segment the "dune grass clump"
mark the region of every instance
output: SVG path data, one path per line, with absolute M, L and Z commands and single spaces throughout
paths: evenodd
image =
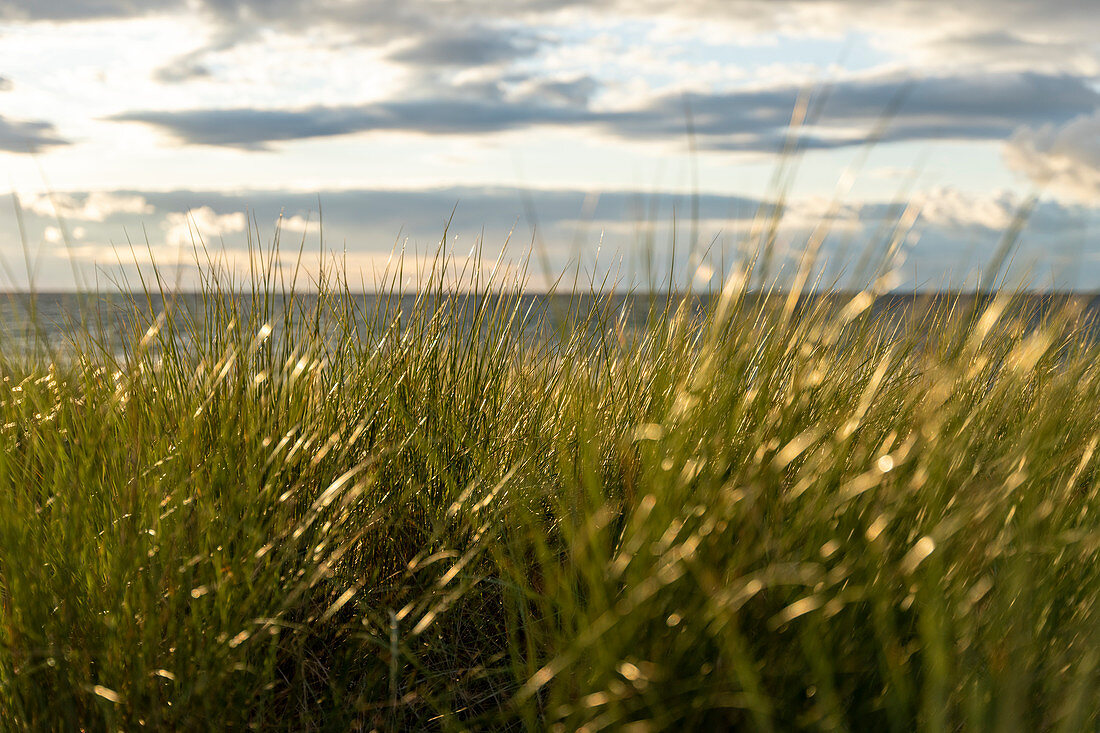
M 903 313 L 882 314 L 871 292 L 812 298 L 761 295 L 736 278 L 711 297 L 626 298 L 599 292 L 540 299 L 522 294 L 522 281 L 475 280 L 473 292 L 452 290 L 431 274 L 413 298 L 401 298 L 395 275 L 377 296 L 353 295 L 336 273 L 324 276 L 308 296 L 281 288 L 270 270 L 242 287 L 215 267 L 197 297 L 162 295 L 103 310 L 47 349 L 0 349 L 0 718 L 6 729 L 565 730 L 1080 730 L 1100 724 L 1100 411 L 1099 350 L 1070 301 L 1037 317 L 1013 297 L 944 300 Z M 116 342 L 104 336 L 121 322 L 130 336 Z

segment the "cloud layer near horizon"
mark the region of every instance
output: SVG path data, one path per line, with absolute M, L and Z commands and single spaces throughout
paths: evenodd
M 352 190 L 311 193 L 284 191 L 68 192 L 22 199 L 29 240 L 40 262 L 64 262 L 74 257 L 87 282 L 152 260 L 166 266 L 193 259 L 195 245 L 242 255 L 250 242 L 268 247 L 279 228 L 282 250 L 295 254 L 300 245 L 315 253 L 320 235 L 318 204 L 323 212 L 324 239 L 327 251 L 353 253 L 351 277 L 369 285 L 394 251 L 418 257 L 433 256 L 445 231 L 449 250 L 460 257 L 479 247 L 491 261 L 506 246 L 510 263 L 521 262 L 534 253 L 539 267 L 550 266 L 550 278 L 533 266 L 531 284 L 538 290 L 557 275 L 580 264 L 582 273 L 614 271 L 620 288 L 645 284 L 644 261 L 654 261 L 658 280 L 669 270 L 676 250 L 675 269 L 679 282 L 698 281 L 699 270 L 719 276 L 749 239 L 757 217 L 769 218 L 777 209 L 775 202 L 740 196 L 655 194 L 639 191 L 588 192 L 576 190 L 453 187 L 418 191 Z M 980 200 L 950 189 L 933 189 L 915 200 L 922 213 L 913 232 L 904 238 L 905 262 L 895 284 L 903 289 L 962 285 L 984 262 L 1024 202 L 1004 192 Z M 1088 209 L 1045 202 L 1031 215 L 1020 252 L 1020 278 L 1039 276 L 1028 268 L 1041 261 L 1054 268 L 1059 287 L 1087 287 L 1088 277 L 1100 277 L 1100 261 L 1079 249 L 1093 216 Z M 863 250 L 883 248 L 902 211 L 896 204 L 841 205 L 834 214 L 824 255 L 840 283 L 849 285 L 857 274 L 849 268 Z M 830 202 L 812 198 L 785 201 L 778 245 L 779 262 L 795 267 L 806 235 L 826 218 Z M 7 271 L 0 289 L 27 286 L 26 274 L 13 269 L 22 249 L 17 239 L 0 237 L 0 257 Z M 10 230 L 10 213 L 0 210 L 0 233 Z M 685 244 L 693 230 L 698 236 L 696 248 Z M 57 287 L 51 279 L 39 280 L 38 287 Z M 593 257 L 599 241 L 603 259 Z

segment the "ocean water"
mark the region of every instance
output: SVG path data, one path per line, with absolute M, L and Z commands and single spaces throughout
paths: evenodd
M 214 309 L 228 309 L 233 305 L 225 297 L 216 303 L 196 293 L 183 293 L 163 298 L 159 295 L 148 298 L 143 294 L 0 293 L 0 353 L 7 357 L 43 353 L 61 357 L 90 336 L 100 347 L 119 357 L 167 307 L 200 329 Z M 521 315 L 510 325 L 534 341 L 556 338 L 579 325 L 567 323 L 569 312 L 586 313 L 594 295 L 523 294 L 509 302 Z M 1090 339 L 1100 340 L 1100 294 L 1033 293 L 1016 296 L 1012 308 L 1025 324 L 1038 325 L 1049 314 L 1065 309 L 1074 313 L 1076 328 Z M 976 312 L 993 299 L 990 295 L 938 293 L 897 293 L 879 296 L 871 307 L 872 314 L 898 324 L 933 307 L 946 308 L 954 303 L 953 318 Z M 603 310 L 607 318 L 581 324 L 594 336 L 638 330 L 652 315 L 665 313 L 669 294 L 634 294 L 607 295 Z M 407 323 L 416 310 L 426 306 L 413 295 L 385 298 L 372 294 L 353 295 L 356 328 L 364 338 L 395 320 Z M 471 331 L 478 309 L 492 309 L 500 298 L 471 295 L 425 304 L 429 311 L 452 309 L 449 316 L 461 322 L 456 332 Z M 240 328 L 256 330 L 268 321 L 279 331 L 289 302 L 280 297 L 253 301 L 249 295 L 235 298 L 238 313 L 255 313 L 255 323 L 237 324 Z M 803 295 L 800 306 L 821 305 L 837 313 L 852 298 L 853 294 Z M 293 307 L 300 317 L 310 317 L 318 301 L 314 295 L 295 296 Z M 687 306 L 697 311 L 707 308 L 712 295 L 691 295 Z M 764 296 L 749 296 L 744 308 L 755 308 Z M 380 309 L 389 309 L 386 324 L 373 315 Z M 681 304 L 683 296 L 673 294 L 673 306 Z M 771 296 L 778 305 L 786 296 Z

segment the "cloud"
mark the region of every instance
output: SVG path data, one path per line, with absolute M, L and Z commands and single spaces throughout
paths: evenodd
M 139 4 L 128 0 L 0 0 L 0 19 L 8 21 L 71 21 L 97 19 L 134 17 L 179 9 L 184 3 L 180 0 L 143 0 Z
M 20 203 L 25 209 L 39 216 L 50 218 L 59 217 L 66 220 L 77 220 L 85 222 L 103 222 L 115 214 L 152 214 L 156 210 L 142 195 L 134 193 L 118 193 L 95 191 L 75 194 L 71 193 L 39 194 L 28 197 Z
M 453 208 L 458 204 L 449 232 L 453 252 L 465 254 L 484 231 L 485 252 L 491 260 L 512 231 L 512 243 L 506 257 L 522 261 L 531 240 L 528 203 L 537 215 L 539 236 L 553 275 L 570 268 L 578 259 L 589 272 L 596 241 L 602 242 L 604 267 L 622 268 L 623 283 L 644 281 L 650 253 L 657 272 L 667 272 L 675 214 L 678 248 L 676 271 L 685 279 L 695 275 L 698 264 L 720 271 L 734 260 L 758 210 L 771 211 L 772 203 L 753 198 L 703 192 L 698 201 L 700 240 L 711 256 L 688 263 L 684 237 L 692 230 L 690 195 L 615 189 L 601 194 L 575 189 L 546 190 L 486 187 L 456 187 L 418 190 L 367 189 L 320 192 L 328 248 L 348 251 L 348 263 L 364 262 L 366 286 L 371 286 L 371 272 L 383 268 L 398 234 L 410 257 L 434 253 Z M 125 243 L 116 251 L 107 243 L 124 241 L 124 231 L 163 233 L 163 240 L 152 239 L 154 257 L 165 263 L 190 250 L 193 232 L 200 234 L 220 259 L 224 235 L 226 253 L 246 264 L 245 209 L 258 221 L 257 242 L 269 242 L 281 211 L 285 236 L 306 235 L 311 249 L 316 245 L 318 192 L 248 190 L 230 193 L 206 190 L 166 191 L 67 192 L 58 196 L 81 203 L 96 195 L 112 201 L 145 201 L 145 207 L 129 206 L 133 213 L 115 213 L 101 221 L 83 221 L 87 256 L 107 265 L 131 257 Z M 925 210 L 917 223 L 921 241 L 910 249 L 904 274 L 932 286 L 961 284 L 961 278 L 991 256 L 1019 200 L 998 191 L 982 197 L 946 188 L 919 193 Z M 1087 208 L 1043 201 L 1028 220 L 1018 260 L 1024 264 L 1069 261 L 1063 284 L 1093 289 L 1100 280 L 1100 263 L 1081 265 L 1079 252 L 1092 216 Z M 844 207 L 823 252 L 839 268 L 844 257 L 856 257 L 864 242 L 881 245 L 882 225 L 894 223 L 898 213 L 891 203 L 874 202 Z M 796 197 L 788 201 L 779 244 L 784 256 L 797 257 L 808 230 L 819 222 L 829 203 L 820 199 Z M 13 213 L 0 208 L 0 255 L 17 260 L 20 250 Z M 71 287 L 69 262 L 60 255 L 45 261 L 40 284 L 44 287 Z M 43 232 L 56 221 L 28 207 L 26 224 L 31 232 Z M 845 255 L 840 244 L 852 242 Z
M 569 10 L 580 10 L 597 17 L 649 18 L 697 21 L 743 28 L 753 33 L 778 32 L 790 35 L 842 34 L 853 28 L 904 31 L 929 48 L 949 40 L 958 48 L 967 47 L 1006 59 L 1023 47 L 1091 43 L 1100 10 L 1092 0 L 974 0 L 964 3 L 930 0 L 895 0 L 889 3 L 868 3 L 862 0 L 687 0 L 672 5 L 664 0 L 606 0 L 597 4 L 580 0 L 464 0 L 444 4 L 433 0 L 407 0 L 403 3 L 353 2 L 333 0 L 127 0 L 0 0 L 0 18 L 7 20 L 72 20 L 144 16 L 160 13 L 200 12 L 224 26 L 262 26 L 298 30 L 327 26 L 361 30 L 377 39 L 376 33 L 403 27 L 411 36 L 427 28 L 445 28 L 491 20 L 537 23 Z
M 175 84 L 212 76 L 210 69 L 195 56 L 189 54 L 177 58 L 170 63 L 157 69 L 153 75 L 156 80 L 165 84 Z
M 937 187 L 917 195 L 915 199 L 920 208 L 922 221 L 950 230 L 959 231 L 978 228 L 993 232 L 1002 232 L 1008 229 L 1024 203 L 1020 198 L 1005 191 L 998 191 L 984 197 L 961 192 L 951 187 Z
M 392 60 L 416 66 L 474 67 L 509 62 L 528 57 L 536 53 L 542 40 L 536 36 L 516 29 L 497 29 L 475 26 L 469 28 L 445 31 L 423 36 L 391 55 Z
M 608 19 L 674 21 L 696 34 L 701 22 L 722 37 L 768 33 L 799 37 L 863 32 L 891 51 L 918 55 L 922 63 L 948 69 L 975 63 L 989 68 L 1090 73 L 1086 67 L 1096 68 L 1095 29 L 1100 21 L 1100 6 L 1090 0 L 971 0 L 966 3 L 929 0 L 894 0 L 888 3 L 869 3 L 865 0 L 691 0 L 671 4 L 663 0 L 607 0 L 598 4 L 576 0 L 464 0 L 444 4 L 433 0 L 406 0 L 400 3 L 294 0 L 9 0 L 0 0 L 0 19 L 11 21 L 65 21 L 187 13 L 204 16 L 224 32 L 241 31 L 261 27 L 296 33 L 320 28 L 355 33 L 365 45 L 405 38 L 417 49 L 421 39 L 456 27 L 505 22 L 530 25 L 551 24 L 564 11 L 581 11 L 600 22 Z M 457 38 L 449 52 L 437 54 L 441 61 L 478 57 L 479 51 Z M 422 46 L 408 60 L 423 64 L 434 52 Z
M 48 147 L 69 145 L 71 142 L 59 136 L 53 123 L 42 121 L 30 121 L 10 120 L 0 115 L 0 151 L 16 153 L 34 153 Z
M 323 192 L 320 197 L 326 231 L 331 227 L 355 229 L 368 220 L 375 228 L 388 233 L 386 246 L 392 243 L 392 237 L 403 229 L 437 237 L 457 203 L 454 231 L 475 230 L 486 224 L 508 228 L 525 214 L 525 197 L 534 201 L 539 221 L 551 226 L 560 221 L 575 221 L 582 214 L 589 192 L 569 189 L 527 191 L 510 187 L 447 187 L 416 190 L 362 189 Z M 220 215 L 248 209 L 257 213 L 259 221 L 273 224 L 282 212 L 284 227 L 298 231 L 317 219 L 317 193 L 260 190 L 235 193 L 184 190 L 171 192 L 150 192 L 143 194 L 157 210 L 185 210 L 207 206 Z M 609 191 L 600 195 L 591 216 L 597 221 L 631 219 L 634 211 L 644 216 L 652 203 L 666 213 L 675 205 L 688 207 L 688 197 L 681 195 L 660 194 L 652 196 L 632 191 Z M 752 213 L 758 203 L 756 199 L 722 195 L 704 195 L 699 198 L 701 215 L 710 218 L 727 216 L 732 208 Z M 127 191 L 116 195 L 133 195 Z
M 182 212 L 171 212 L 166 215 L 161 227 L 166 231 L 165 240 L 169 246 L 182 247 L 221 237 L 225 234 L 244 231 L 247 222 L 244 214 L 240 212 L 218 214 L 207 205 Z
M 240 30 L 223 28 L 215 33 L 214 37 L 198 48 L 174 58 L 153 72 L 153 79 L 164 84 L 175 84 L 184 83 L 192 80 L 212 77 L 213 73 L 207 61 L 211 56 L 232 50 L 242 43 L 254 39 L 258 34 L 258 29 L 254 28 Z
M 146 123 L 169 133 L 185 144 L 234 147 L 249 150 L 263 150 L 275 142 L 344 135 L 363 132 L 400 131 L 433 135 L 486 133 L 549 124 L 564 124 L 588 119 L 587 113 L 564 106 L 540 104 L 533 101 L 441 98 L 342 106 L 317 106 L 296 110 L 226 109 L 179 111 L 143 111 L 120 114 L 107 118 L 113 121 Z
M 870 130 L 897 99 L 901 102 L 882 138 L 882 142 L 949 139 L 1002 140 L 1023 123 L 1067 119 L 1100 106 L 1100 96 L 1082 79 L 1060 75 L 1048 76 L 1024 73 L 936 77 L 912 80 L 896 74 L 840 81 L 818 90 L 811 102 L 811 126 L 802 140 L 806 148 L 830 148 L 864 143 Z M 719 93 L 691 93 L 684 95 L 665 95 L 636 110 L 619 113 L 608 118 L 620 135 L 657 138 L 683 134 L 689 109 L 695 133 L 703 137 L 705 144 L 721 149 L 774 151 L 783 137 L 802 88 L 790 85 Z
M 299 214 L 292 215 L 294 216 L 280 218 L 278 225 L 281 231 L 304 234 L 310 232 L 319 232 L 322 224 L 316 216 L 306 216 Z
M 567 79 L 536 79 L 530 81 L 526 93 L 528 98 L 546 103 L 580 107 L 586 107 L 599 88 L 599 84 L 592 76 L 584 75 Z
M 691 22 L 741 30 L 744 35 L 781 34 L 790 37 L 843 37 L 854 32 L 867 35 L 873 45 L 925 68 L 944 70 L 975 68 L 991 71 L 1035 71 L 1050 73 L 1096 74 L 1097 62 L 1095 34 L 1100 21 L 1100 4 L 1087 0 L 971 0 L 961 3 L 944 0 L 894 0 L 876 3 L 865 0 L 683 0 L 672 7 L 662 0 L 618 0 L 600 5 L 607 12 L 647 18 L 681 19 L 689 35 L 697 33 Z
M 659 193 L 628 190 L 612 190 L 599 193 L 574 189 L 530 189 L 465 186 L 413 190 L 365 189 L 313 192 L 255 190 L 230 193 L 213 191 L 115 192 L 108 195 L 122 199 L 139 196 L 158 212 L 207 211 L 201 225 L 248 209 L 270 233 L 281 215 L 283 231 L 317 233 L 317 205 L 320 198 L 326 239 L 348 235 L 351 242 L 372 239 L 365 232 L 377 233 L 381 247 L 389 249 L 398 231 L 429 242 L 437 240 L 454 209 L 451 232 L 465 236 L 484 227 L 502 236 L 515 225 L 518 231 L 528 231 L 527 208 L 529 203 L 543 232 L 551 243 L 559 236 L 571 243 L 575 227 L 588 227 L 595 232 L 615 226 L 628 236 L 651 220 L 668 223 L 674 215 L 683 223 L 692 209 L 691 195 L 683 193 Z M 921 207 L 921 220 L 927 226 L 969 235 L 978 232 L 993 238 L 1003 232 L 1023 202 L 1021 198 L 1001 190 L 982 196 L 947 187 L 938 187 L 916 193 L 913 200 Z M 700 222 L 709 222 L 715 230 L 733 231 L 775 205 L 755 197 L 703 192 L 697 198 Z M 818 224 L 831 202 L 817 197 L 794 197 L 784 205 L 788 225 L 802 230 Z M 1083 208 L 1047 201 L 1036 207 L 1028 226 L 1056 234 L 1069 221 L 1083 215 Z M 856 220 L 874 225 L 897 215 L 894 203 L 843 204 L 838 217 L 846 227 Z M 217 231 L 240 231 L 211 225 Z M 244 227 L 244 219 L 231 219 Z
M 688 112 L 702 147 L 718 150 L 776 152 L 785 138 L 791 114 L 803 89 L 790 84 L 710 93 L 662 94 L 632 109 L 599 111 L 588 105 L 597 85 L 594 79 L 583 77 L 570 80 L 533 80 L 520 85 L 520 92 L 510 95 L 496 83 L 458 87 L 445 96 L 344 106 L 317 106 L 295 110 L 225 109 L 127 112 L 108 119 L 144 123 L 162 129 L 184 143 L 261 150 L 276 142 L 380 131 L 401 131 L 425 134 L 481 134 L 539 126 L 591 126 L 619 139 L 682 139 Z M 1064 122 L 1100 107 L 1100 95 L 1082 79 L 1065 75 L 1009 74 L 934 77 L 911 81 L 897 74 L 841 80 L 819 91 L 811 107 L 817 111 L 801 138 L 804 149 L 836 148 L 862 144 L 877 122 L 898 99 L 902 100 L 880 141 L 885 142 L 936 140 L 1003 140 L 1022 125 Z
M 13 82 L 9 79 L 5 77 L 0 77 L 0 92 L 7 91 L 11 91 L 14 87 Z
M 1091 114 L 1079 116 L 1062 125 L 1051 124 L 1021 128 L 1005 145 L 1004 153 L 1006 164 L 1039 186 L 1047 188 L 1057 195 L 1084 202 L 1100 203 L 1100 110 Z
M 938 38 L 925 43 L 923 49 L 929 63 L 937 57 L 946 58 L 961 66 L 1024 68 L 1036 72 L 1055 73 L 1073 73 L 1092 76 L 1100 73 L 1100 61 L 1094 49 L 1078 41 L 1064 40 L 1065 35 L 1052 36 L 1048 34 L 1028 35 L 1028 28 L 985 31 L 980 29 L 958 35 Z
M 591 192 L 570 189 L 528 190 L 506 187 L 449 187 L 414 190 L 358 189 L 315 192 L 252 190 L 229 193 L 209 190 L 149 191 L 117 191 L 104 194 L 120 200 L 140 197 L 154 212 L 120 216 L 98 226 L 107 228 L 138 227 L 142 222 L 156 226 L 171 215 L 173 225 L 185 223 L 187 210 L 193 214 L 202 234 L 238 231 L 246 224 L 240 212 L 248 210 L 261 225 L 260 239 L 272 233 L 280 215 L 284 231 L 315 234 L 319 197 L 323 208 L 323 224 L 326 237 L 332 243 L 346 238 L 350 246 L 388 251 L 399 232 L 425 245 L 437 242 L 453 210 L 452 234 L 465 238 L 478 233 L 486 226 L 489 241 L 502 242 L 514 225 L 519 232 L 530 232 L 526 216 L 528 201 L 533 205 L 538 223 L 553 247 L 573 242 L 573 230 L 581 219 L 590 221 L 595 230 L 614 222 L 643 223 L 654 211 L 661 220 L 670 219 L 675 208 L 681 221 L 690 209 L 690 197 L 682 194 L 658 194 L 625 190 L 604 192 L 585 208 Z M 724 221 L 752 217 L 760 203 L 756 198 L 703 193 L 698 200 L 701 219 Z M 64 194 L 78 200 L 91 194 Z

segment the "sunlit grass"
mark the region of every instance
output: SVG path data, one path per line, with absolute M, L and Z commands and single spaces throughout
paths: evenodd
M 91 314 L 70 341 L 31 353 L 0 347 L 0 717 L 11 729 L 430 729 L 491 728 L 624 729 L 1082 730 L 1100 723 L 1100 500 L 1096 471 L 1100 429 L 1100 352 L 1070 305 L 1031 320 L 1012 297 L 941 301 L 903 316 L 877 314 L 872 292 L 806 300 L 748 292 L 751 273 L 741 272 L 710 298 L 627 299 L 599 292 L 536 301 L 522 296 L 523 277 L 476 274 L 472 295 L 443 285 L 444 262 L 421 281 L 416 306 L 401 305 L 399 264 L 377 297 L 354 296 L 337 270 L 324 275 L 306 298 L 263 267 L 242 288 L 216 266 L 205 273 L 201 299 L 134 300 L 122 313 L 129 338 L 105 340 L 120 314 Z

